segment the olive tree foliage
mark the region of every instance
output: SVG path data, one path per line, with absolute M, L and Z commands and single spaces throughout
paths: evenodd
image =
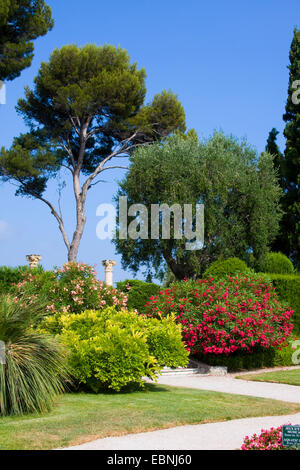
M 169 135 L 175 131 L 185 132 L 185 114 L 182 106 L 174 93 L 165 91 L 156 95 L 150 104 L 145 104 L 145 69 L 137 69 L 137 63 L 130 63 L 130 58 L 125 50 L 108 45 L 101 46 L 87 45 L 80 48 L 75 45 L 68 45 L 54 51 L 47 63 L 42 63 L 34 82 L 33 89 L 25 88 L 25 98 L 19 100 L 17 109 L 29 127 L 29 132 L 15 138 L 12 147 L 8 150 L 2 149 L 0 156 L 0 177 L 17 185 L 17 195 L 28 196 L 39 200 L 46 204 L 57 221 L 68 253 L 68 261 L 75 261 L 86 222 L 86 204 L 87 194 L 94 185 L 100 182 L 99 177 L 104 171 L 128 167 L 121 164 L 119 159 L 126 157 L 139 145 L 148 145 Z M 58 178 L 61 169 L 68 172 L 75 198 L 75 211 L 76 225 L 72 238 L 68 236 L 60 206 L 48 200 L 45 194 L 49 178 Z
M 0 80 L 12 80 L 19 76 L 22 70 L 30 66 L 33 58 L 34 46 L 32 41 L 40 36 L 44 36 L 48 31 L 52 29 L 54 23 L 51 14 L 51 8 L 46 4 L 44 0 L 0 0 Z
M 148 147 L 138 148 L 131 157 L 131 167 L 125 178 L 121 181 L 116 199 L 117 202 L 120 196 L 127 197 L 128 204 L 144 204 L 148 210 L 148 221 L 149 235 L 148 239 L 121 239 L 117 236 L 114 241 L 118 253 L 122 254 L 122 263 L 124 268 L 137 272 L 141 268 L 158 277 L 162 277 L 167 268 L 179 279 L 190 278 L 200 275 L 210 263 L 219 257 L 238 257 L 246 261 L 253 257 L 258 268 L 261 264 L 269 245 L 276 235 L 281 214 L 278 202 L 281 194 L 273 164 L 273 158 L 267 151 L 259 156 L 245 141 L 240 143 L 232 137 L 227 137 L 221 133 L 216 133 L 206 141 L 200 142 L 192 138 L 183 139 L 176 134 L 162 143 L 156 143 Z M 151 239 L 151 204 L 164 204 L 170 205 L 204 204 L 204 218 L 205 236 L 203 249 L 192 251 L 186 250 L 186 238 L 174 239 L 174 219 L 171 219 L 171 239 Z M 128 218 L 128 225 L 134 220 L 133 216 Z

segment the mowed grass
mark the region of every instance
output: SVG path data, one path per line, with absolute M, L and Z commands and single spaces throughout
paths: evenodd
M 111 394 L 66 394 L 60 398 L 55 409 L 50 414 L 0 418 L 0 450 L 15 449 L 50 449 L 78 444 L 100 438 L 165 428 L 181 425 L 222 421 L 247 417 L 270 415 L 279 415 L 295 413 L 300 411 L 300 404 L 288 403 L 272 400 L 213 392 L 147 384 L 144 390 L 129 393 Z
M 242 375 L 235 377 L 237 378 L 250 381 L 254 381 L 267 382 L 287 384 L 300 386 L 300 369 L 294 369 L 296 370 L 277 371 L 255 374 L 248 374 Z

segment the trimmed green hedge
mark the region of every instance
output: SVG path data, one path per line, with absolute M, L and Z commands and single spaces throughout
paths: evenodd
M 238 258 L 234 257 L 233 258 L 229 258 L 225 260 L 219 259 L 210 264 L 209 268 L 203 274 L 202 278 L 206 279 L 210 277 L 216 280 L 219 280 L 229 275 L 235 275 L 239 273 L 250 273 L 251 270 L 244 261 Z
M 291 319 L 295 327 L 294 331 L 298 334 L 300 333 L 300 275 L 274 274 L 268 274 L 268 276 L 272 282 L 280 299 L 281 300 L 287 302 L 292 309 L 294 310 L 294 314 Z
M 23 276 L 26 271 L 29 271 L 29 267 L 25 265 L 26 266 L 10 267 L 4 266 L 0 266 L 0 294 L 9 292 L 13 284 L 19 283 L 23 280 Z M 40 266 L 33 271 L 35 272 L 40 272 L 44 269 Z
M 294 274 L 295 272 L 294 267 L 292 263 L 288 257 L 283 254 L 279 252 L 277 253 L 273 252 L 266 254 L 266 258 L 264 263 L 262 267 L 262 271 L 266 273 L 279 274 Z
M 143 312 L 145 304 L 147 303 L 151 296 L 156 296 L 161 289 L 159 285 L 138 280 L 125 280 L 117 283 L 117 288 L 128 295 L 128 299 L 127 306 L 128 310 L 136 309 L 139 313 Z

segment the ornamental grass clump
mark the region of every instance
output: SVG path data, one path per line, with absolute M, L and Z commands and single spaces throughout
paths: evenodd
M 53 405 L 58 394 L 64 391 L 68 376 L 65 364 L 65 356 L 63 347 L 52 337 L 38 333 L 35 328 L 45 313 L 45 305 L 33 297 L 29 300 L 24 297 L 14 298 L 7 296 L 0 296 L 0 340 L 3 347 L 0 364 L 0 416 L 19 415 L 34 412 L 42 412 L 49 411 Z
M 176 283 L 169 288 L 160 291 L 158 295 L 151 297 L 145 308 L 147 317 L 165 317 L 174 311 L 177 322 L 183 325 L 183 338 L 187 350 L 193 354 L 208 355 L 229 355 L 240 352 L 251 353 L 259 349 L 279 348 L 286 344 L 286 340 L 290 337 L 293 327 L 290 321 L 293 312 L 290 308 L 279 302 L 272 284 L 262 277 L 255 275 L 248 277 L 244 275 L 239 275 L 235 277 L 228 277 L 221 281 L 216 281 L 212 278 L 195 281 L 184 281 Z

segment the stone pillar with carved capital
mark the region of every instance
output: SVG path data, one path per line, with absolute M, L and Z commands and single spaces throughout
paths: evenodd
M 32 254 L 33 255 L 27 255 L 26 258 L 29 263 L 29 265 L 30 269 L 36 268 L 38 266 L 39 262 L 42 258 L 40 255 L 36 255 Z
M 105 282 L 107 286 L 113 286 L 113 268 L 116 263 L 116 261 L 112 260 L 103 260 L 102 263 L 105 268 Z

